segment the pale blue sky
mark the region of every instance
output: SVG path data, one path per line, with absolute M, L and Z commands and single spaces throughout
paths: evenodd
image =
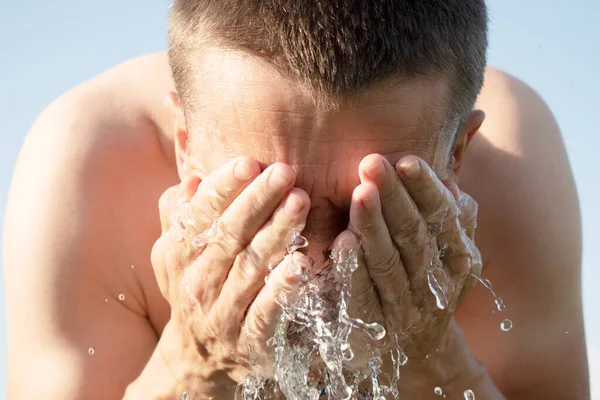
M 537 0 L 490 0 L 491 27 L 490 64 L 503 69 L 526 81 L 542 95 L 553 110 L 563 132 L 579 190 L 584 226 L 584 301 L 589 351 L 596 398 L 600 400 L 600 287 L 600 264 L 593 250 L 600 240 L 600 181 L 596 170 L 600 145 L 600 134 L 595 118 L 600 110 L 600 22 L 600 2 L 596 0 L 556 0 L 552 2 Z M 131 57 L 165 49 L 166 18 L 169 4 L 168 0 L 105 0 L 96 2 L 71 0 L 42 1 L 38 0 L 3 1 L 0 6 L 0 89 L 3 94 L 0 98 L 0 227 L 3 221 L 6 196 L 15 161 L 24 136 L 39 112 L 58 95 L 81 82 Z M 4 396 L 6 383 L 6 353 L 3 282 L 0 287 L 0 396 Z

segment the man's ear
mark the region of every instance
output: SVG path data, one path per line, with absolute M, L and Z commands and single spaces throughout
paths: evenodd
M 473 110 L 471 113 L 469 118 L 460 131 L 453 149 L 452 160 L 452 168 L 455 182 L 458 180 L 458 175 L 462 166 L 466 150 L 475 134 L 478 132 L 485 119 L 485 113 L 481 110 Z
M 187 159 L 188 135 L 187 126 L 185 117 L 178 94 L 172 91 L 168 93 L 166 102 L 172 117 L 174 134 L 175 153 L 178 172 L 181 179 L 185 177 L 189 168 Z

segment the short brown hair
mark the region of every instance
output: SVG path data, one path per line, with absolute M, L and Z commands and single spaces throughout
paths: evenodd
M 486 60 L 487 38 L 487 13 L 484 0 L 174 0 L 169 27 L 169 57 L 175 82 L 185 109 L 190 110 L 191 88 L 194 57 L 206 42 L 256 55 L 274 65 L 278 70 L 306 86 L 317 95 L 335 98 L 357 94 L 376 82 L 397 74 L 408 76 L 433 76 L 441 74 L 449 78 L 451 92 L 449 111 L 454 117 L 463 118 L 470 112 L 482 85 Z

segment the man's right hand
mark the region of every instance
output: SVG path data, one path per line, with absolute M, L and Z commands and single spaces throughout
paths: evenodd
M 179 185 L 166 190 L 160 201 L 162 232 L 152 251 L 152 262 L 161 292 L 171 305 L 171 318 L 162 335 L 156 351 L 174 378 L 171 390 L 177 395 L 187 391 L 191 398 L 211 398 L 230 393 L 247 374 L 270 376 L 273 363 L 272 350 L 265 343 L 273 335 L 281 310 L 280 303 L 286 294 L 292 292 L 300 279 L 302 267 L 310 267 L 307 257 L 299 253 L 285 254 L 291 232 L 303 231 L 311 200 L 304 191 L 293 187 L 296 173 L 288 166 L 278 162 L 261 173 L 257 162 L 244 158 L 238 158 L 218 169 L 203 180 L 190 175 Z

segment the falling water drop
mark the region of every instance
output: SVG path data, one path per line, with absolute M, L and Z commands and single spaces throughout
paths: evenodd
M 467 400 L 475 400 L 475 396 L 474 392 L 470 389 L 468 389 L 464 391 L 464 399 Z
M 90 347 L 88 350 L 88 354 L 90 355 L 94 355 L 95 353 L 95 349 L 94 347 Z
M 502 321 L 500 326 L 502 331 L 506 332 L 510 331 L 513 327 L 513 324 L 511 320 L 507 319 L 506 319 Z
M 497 295 L 493 289 L 491 282 L 487 279 L 484 279 L 477 275 L 471 272 L 471 276 L 481 283 L 485 288 L 489 290 L 493 297 L 498 311 L 504 311 L 506 307 L 504 301 Z
M 118 298 L 120 301 L 124 301 L 126 298 L 125 294 L 121 294 L 123 293 L 119 294 Z
M 434 394 L 438 396 L 442 396 L 443 394 L 443 390 L 439 387 L 435 387 L 434 390 Z
M 504 311 L 506 307 L 503 301 L 500 297 L 497 297 L 495 300 L 495 301 L 498 311 Z

